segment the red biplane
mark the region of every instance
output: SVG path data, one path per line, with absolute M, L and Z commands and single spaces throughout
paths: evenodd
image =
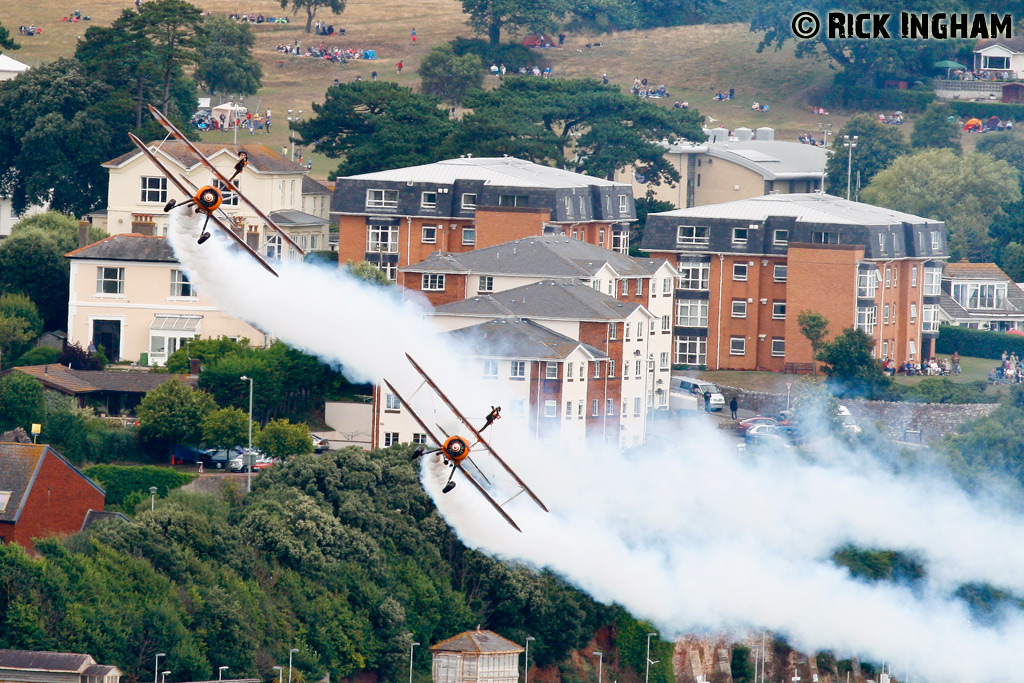
M 210 236 L 207 228 L 211 221 L 236 243 L 253 257 L 267 270 L 276 276 L 277 274 L 261 255 L 251 247 L 230 227 L 231 219 L 221 208 L 226 192 L 228 198 L 236 197 L 241 201 L 300 254 L 304 256 L 304 251 L 268 216 L 239 190 L 235 181 L 248 163 L 248 154 L 244 151 L 239 152 L 233 175 L 227 177 L 220 172 L 208 158 L 157 109 L 150 104 L 149 110 L 157 121 L 163 126 L 170 136 L 184 144 L 219 183 L 197 187 L 186 176 L 179 177 L 166 167 L 148 146 L 132 133 L 128 134 L 132 141 L 176 188 L 189 199 L 179 204 L 173 198 L 163 207 L 167 213 L 177 206 L 193 206 L 195 212 L 207 215 L 198 242 L 202 245 Z
M 398 399 L 401 405 L 406 408 L 435 447 L 429 449 L 422 444 L 413 453 L 414 457 L 437 454 L 452 468 L 442 492 L 448 494 L 455 486 L 454 475 L 457 470 L 468 480 L 512 527 L 521 532 L 520 528 L 503 507 L 524 492 L 546 513 L 549 509 L 483 437 L 482 432 L 500 418 L 500 407 L 493 407 L 485 419 L 484 425 L 479 429 L 475 428 L 411 356 L 406 354 L 407 358 L 427 386 L 440 398 L 447 407 L 472 435 L 470 439 L 456 434 L 452 435 L 446 434 L 440 425 L 436 425 L 445 438 L 437 438 L 421 417 L 387 379 L 383 380 L 387 387 Z M 512 478 L 519 490 L 511 498 L 499 504 L 466 467 L 466 463 L 471 464 L 486 484 L 491 484 L 483 472 L 469 457 L 472 449 L 481 445 L 493 458 L 496 463 Z

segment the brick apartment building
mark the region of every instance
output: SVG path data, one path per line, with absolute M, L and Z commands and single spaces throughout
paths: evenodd
M 628 228 L 636 218 L 632 191 L 629 185 L 507 157 L 495 158 L 458 158 L 425 165 L 338 178 L 331 204 L 331 216 L 339 225 L 339 261 L 370 261 L 386 272 L 391 280 L 397 280 L 398 268 L 422 261 L 435 251 L 462 253 L 529 236 L 560 234 L 624 253 L 628 250 Z
M 90 510 L 104 510 L 106 492 L 53 449 L 42 444 L 0 443 L 0 542 L 17 543 L 28 549 L 34 547 L 31 539 L 58 534 L 70 534 L 80 531 Z
M 918 362 L 932 353 L 938 329 L 942 261 L 948 257 L 944 223 L 823 194 L 774 194 L 719 204 L 648 215 L 642 248 L 654 257 L 670 258 L 680 273 L 675 294 L 674 363 L 713 368 L 781 371 L 812 363 L 810 344 L 800 333 L 795 317 L 804 310 L 817 311 L 830 320 L 829 337 L 851 327 L 862 329 L 874 339 L 876 357 Z

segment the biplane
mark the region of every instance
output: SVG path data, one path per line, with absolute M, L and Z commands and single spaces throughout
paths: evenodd
M 149 104 L 149 109 L 154 117 L 168 133 L 172 137 L 184 144 L 202 166 L 209 170 L 216 182 L 199 188 L 186 177 L 177 175 L 167 168 L 148 146 L 132 133 L 128 133 L 131 140 L 178 190 L 189 198 L 180 204 L 173 198 L 165 204 L 164 211 L 169 212 L 177 207 L 192 206 L 196 214 L 203 213 L 206 217 L 197 243 L 202 244 L 212 235 L 207 228 L 211 222 L 272 274 L 278 276 L 276 272 L 259 253 L 247 244 L 230 226 L 232 219 L 220 208 L 225 199 L 236 197 L 242 202 L 300 254 L 304 256 L 304 251 L 268 216 L 239 190 L 235 182 L 248 163 L 248 153 L 244 151 L 239 152 L 233 175 L 227 177 L 186 137 L 157 109 Z
M 424 431 L 427 437 L 434 446 L 429 448 L 425 445 L 418 446 L 414 452 L 413 457 L 427 456 L 437 454 L 451 470 L 442 492 L 446 494 L 455 488 L 454 472 L 459 471 L 513 528 L 521 532 L 520 528 L 509 514 L 504 510 L 504 506 L 524 492 L 545 512 L 550 511 L 540 499 L 485 439 L 482 433 L 500 418 L 501 407 L 492 407 L 480 429 L 476 428 L 452 402 L 434 381 L 410 355 L 405 356 L 423 380 L 420 388 L 425 385 L 431 389 L 472 436 L 467 438 L 457 434 L 447 434 L 440 425 L 435 425 L 445 438 L 439 439 L 423 419 L 389 381 L 385 378 L 384 383 Z M 470 471 L 467 465 L 471 466 L 487 485 L 491 483 L 483 471 L 470 457 L 471 450 L 480 445 L 512 479 L 519 490 L 503 503 L 499 503 Z

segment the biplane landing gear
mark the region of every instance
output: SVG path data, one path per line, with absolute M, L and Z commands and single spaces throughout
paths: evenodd
M 456 482 L 449 480 L 443 488 L 442 491 L 443 494 L 447 494 L 456 487 Z
M 177 204 L 176 199 L 172 198 L 165 204 L 164 208 L 164 212 L 167 213 L 171 211 Z
M 419 445 L 412 453 L 410 458 L 414 459 L 418 458 L 424 455 L 425 451 L 425 447 L 422 445 Z
M 200 236 L 197 241 L 198 244 L 201 245 L 211 237 L 211 233 L 204 229 L 203 233 Z

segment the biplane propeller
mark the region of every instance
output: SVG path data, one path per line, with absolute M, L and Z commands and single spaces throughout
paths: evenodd
M 472 434 L 473 441 L 457 434 L 449 435 L 438 426 L 445 439 L 438 439 L 420 416 L 387 379 L 383 380 L 387 387 L 398 399 L 436 447 L 428 449 L 425 445 L 418 446 L 413 453 L 413 457 L 438 454 L 451 469 L 448 479 L 442 490 L 446 494 L 455 488 L 454 472 L 459 471 L 481 494 L 487 501 L 512 527 L 521 532 L 520 527 L 502 507 L 524 491 L 545 512 L 550 511 L 540 499 L 484 438 L 482 431 L 493 425 L 500 418 L 501 406 L 493 406 L 482 427 L 478 430 L 456 407 L 433 380 L 410 355 L 405 355 L 427 386 L 438 396 L 455 416 Z M 490 483 L 482 471 L 470 457 L 470 453 L 476 446 L 482 446 L 513 479 L 520 490 L 504 503 L 498 503 L 467 469 L 465 463 L 471 463 L 486 483 Z

